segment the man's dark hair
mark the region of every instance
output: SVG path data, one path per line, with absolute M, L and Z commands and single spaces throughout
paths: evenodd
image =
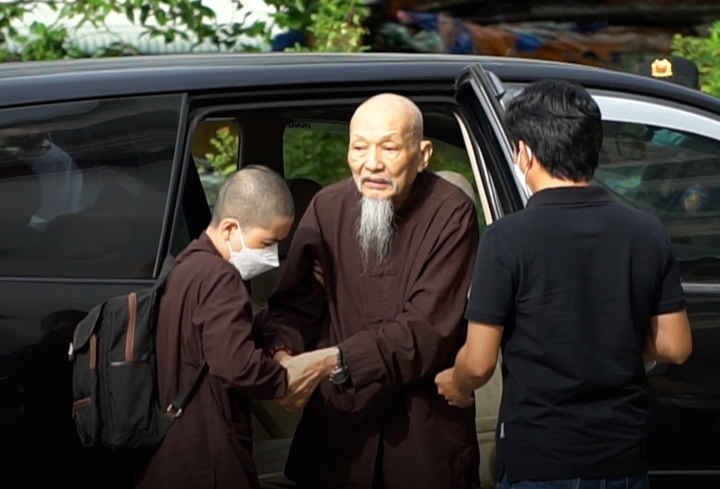
M 547 80 L 530 84 L 510 102 L 506 114 L 506 124 L 508 136 L 514 148 L 518 148 L 519 141 L 524 141 L 534 153 L 546 171 L 554 177 L 578 182 L 591 180 L 597 167 L 603 136 L 602 122 L 600 109 L 589 93 L 581 86 L 565 82 Z

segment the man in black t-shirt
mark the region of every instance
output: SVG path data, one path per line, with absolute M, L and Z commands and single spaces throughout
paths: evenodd
M 597 165 L 603 136 L 600 109 L 585 89 L 568 83 L 545 81 L 530 85 L 510 103 L 507 112 L 507 132 L 516 152 L 515 170 L 531 195 L 525 210 L 503 218 L 487 228 L 478 251 L 466 316 L 470 322 L 466 342 L 458 354 L 454 367 L 436 376 L 439 391 L 450 403 L 461 407 L 473 404 L 472 392 L 490 380 L 502 347 L 503 392 L 497 430 L 499 488 L 573 488 L 592 487 L 640 489 L 647 487 L 646 425 L 649 413 L 643 359 L 682 364 L 692 351 L 692 341 L 680 276 L 671 242 L 656 217 L 618 205 L 603 188 L 589 184 Z

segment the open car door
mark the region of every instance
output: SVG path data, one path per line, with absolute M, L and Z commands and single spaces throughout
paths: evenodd
M 482 201 L 486 224 L 491 224 L 505 215 L 522 209 L 527 199 L 521 190 L 522 186 L 512 170 L 513 151 L 504 128 L 504 110 L 501 101 L 505 91 L 498 77 L 486 71 L 477 63 L 466 67 L 458 77 L 456 83 L 456 99 L 460 107 L 461 123 L 469 154 L 475 155 L 474 167 L 476 183 Z M 476 406 L 476 430 L 481 453 L 481 487 L 494 487 L 497 481 L 495 472 L 496 432 L 499 405 L 502 393 L 501 370 L 498 365 L 493 376 L 487 384 L 475 392 Z
M 482 184 L 493 221 L 507 214 L 522 209 L 527 199 L 518 180 L 512 170 L 513 152 L 504 127 L 504 109 L 500 101 L 504 94 L 504 89 L 499 79 L 493 73 L 485 71 L 480 64 L 467 65 L 458 77 L 456 83 L 456 99 L 461 108 L 462 113 L 468 132 L 469 143 L 473 146 L 478 162 L 479 176 L 481 180 L 478 185 Z

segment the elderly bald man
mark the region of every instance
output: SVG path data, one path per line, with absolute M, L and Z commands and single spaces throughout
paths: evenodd
M 161 405 L 167 405 L 190 384 L 202 365 L 207 362 L 208 372 L 182 415 L 176 419 L 159 449 L 139 471 L 135 486 L 148 489 L 181 488 L 206 489 L 248 489 L 260 486 L 251 455 L 251 398 L 272 399 L 286 396 L 290 385 L 302 383 L 302 375 L 296 368 L 287 370 L 277 362 L 267 357 L 253 339 L 251 304 L 243 282 L 277 265 L 277 242 L 287 236 L 294 219 L 293 201 L 285 182 L 278 174 L 262 167 L 248 167 L 231 176 L 222 186 L 207 230 L 178 255 L 160 302 L 156 336 L 159 394 Z
M 308 398 L 286 465 L 286 475 L 301 486 L 311 488 L 470 488 L 477 483 L 479 458 L 474 421 L 474 408 L 454 409 L 435 392 L 433 376 L 451 364 L 467 332 L 463 315 L 479 233 L 473 202 L 460 188 L 426 170 L 433 151 L 431 142 L 423 138 L 423 120 L 420 110 L 412 101 L 394 94 L 382 94 L 365 101 L 351 119 L 348 158 L 352 178 L 321 190 L 308 208 L 295 234 L 282 275 L 269 301 L 269 321 L 264 327 L 270 354 L 288 364 L 321 371 L 324 380 L 293 392 L 283 402 L 286 407 L 301 407 Z M 313 277 L 315 262 L 323 269 L 324 285 Z

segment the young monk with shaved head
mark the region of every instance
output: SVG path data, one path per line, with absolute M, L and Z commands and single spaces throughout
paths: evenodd
M 295 389 L 280 402 L 289 409 L 305 406 L 288 458 L 285 474 L 303 488 L 371 488 L 458 489 L 474 487 L 477 482 L 479 457 L 474 422 L 475 407 L 453 408 L 435 392 L 434 375 L 451 365 L 467 331 L 463 315 L 478 238 L 478 228 L 473 202 L 461 189 L 426 170 L 433 151 L 431 142 L 423 138 L 423 115 L 413 102 L 395 94 L 381 94 L 363 103 L 351 118 L 348 157 L 352 178 L 319 191 L 298 225 L 282 275 L 269 302 L 269 319 L 264 328 L 271 355 L 289 365 L 323 373 L 321 380 L 303 389 Z M 316 261 L 322 270 L 323 284 L 314 277 Z
M 256 347 L 252 334 L 252 312 L 248 294 L 242 282 L 278 265 L 277 243 L 287 236 L 294 218 L 293 201 L 284 180 L 272 171 L 259 167 L 248 167 L 231 176 L 221 188 L 209 227 L 178 256 L 160 303 L 157 330 L 157 368 L 160 402 L 165 406 L 190 384 L 203 363 L 208 363 L 208 372 L 190 402 L 170 429 L 158 451 L 138 475 L 137 486 L 148 489 L 192 489 L 255 488 L 259 485 L 251 454 L 251 398 L 272 399 L 286 396 L 289 383 L 298 383 L 303 379 L 295 367 L 287 370 Z

